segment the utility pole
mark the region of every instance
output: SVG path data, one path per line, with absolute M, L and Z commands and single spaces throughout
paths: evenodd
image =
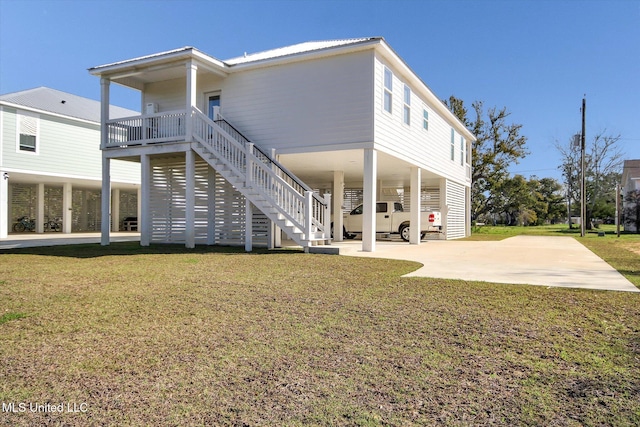
M 581 237 L 585 237 L 586 217 L 586 201 L 585 168 L 585 125 L 586 103 L 586 97 L 584 97 L 582 101 L 582 121 L 581 144 Z

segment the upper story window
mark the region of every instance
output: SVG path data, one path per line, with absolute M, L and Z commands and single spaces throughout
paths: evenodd
M 453 162 L 455 159 L 455 132 L 453 128 L 451 128 L 451 150 L 450 157 Z
M 410 113 L 411 107 L 410 109 L 411 101 L 411 90 L 406 84 L 404 87 L 404 119 L 403 119 L 405 124 L 410 125 Z
M 36 153 L 38 152 L 39 116 L 37 115 L 25 113 L 19 113 L 17 117 L 18 119 L 17 127 L 18 133 L 18 151 Z
M 392 71 L 385 67 L 384 70 L 384 110 L 392 114 L 392 108 L 393 76 Z
M 465 141 L 463 137 L 461 135 L 460 140 L 460 165 L 464 165 L 465 153 Z
M 425 108 L 423 111 L 423 128 L 424 130 L 428 130 L 429 118 L 428 112 Z

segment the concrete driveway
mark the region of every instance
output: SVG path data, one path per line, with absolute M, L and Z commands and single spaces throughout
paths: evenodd
M 340 247 L 340 254 L 350 256 L 386 258 L 416 261 L 424 265 L 406 277 L 426 277 L 456 279 L 515 284 L 524 284 L 559 287 L 636 292 L 640 290 L 604 261 L 572 237 L 518 236 L 499 241 L 426 241 L 419 245 L 411 245 L 403 243 L 377 241 L 375 254 L 360 251 L 361 242 L 346 242 L 335 245 Z

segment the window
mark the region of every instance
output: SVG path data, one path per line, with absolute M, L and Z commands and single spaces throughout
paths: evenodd
M 404 87 L 404 123 L 408 125 L 410 125 L 410 112 L 411 96 L 411 92 L 410 88 L 406 85 Z
M 423 128 L 424 130 L 428 130 L 428 112 L 425 108 L 423 111 Z
M 463 137 L 461 135 L 460 140 L 460 165 L 464 165 L 464 161 L 465 155 L 464 157 L 465 147 L 465 142 Z
M 393 87 L 392 89 L 393 76 L 392 72 L 387 68 L 385 66 L 384 71 L 384 110 L 392 114 L 392 95 Z
M 451 130 L 451 152 L 450 157 L 453 162 L 455 159 L 455 133 L 452 127 Z
M 18 139 L 18 150 L 20 151 L 36 153 L 38 150 L 37 142 L 38 138 L 39 118 L 35 115 L 29 115 L 22 113 L 18 115 L 18 130 L 19 134 Z

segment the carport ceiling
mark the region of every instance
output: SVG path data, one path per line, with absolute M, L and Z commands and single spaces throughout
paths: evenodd
M 364 155 L 362 150 L 345 150 L 341 151 L 320 152 L 297 154 L 280 154 L 280 162 L 301 179 L 313 187 L 320 187 L 329 188 L 333 180 L 334 171 L 344 171 L 345 186 L 361 187 L 363 181 Z M 410 168 L 412 164 L 378 151 L 378 159 L 377 176 L 384 186 L 393 187 L 410 187 Z M 422 170 L 422 186 L 436 186 L 439 182 L 439 176 Z

